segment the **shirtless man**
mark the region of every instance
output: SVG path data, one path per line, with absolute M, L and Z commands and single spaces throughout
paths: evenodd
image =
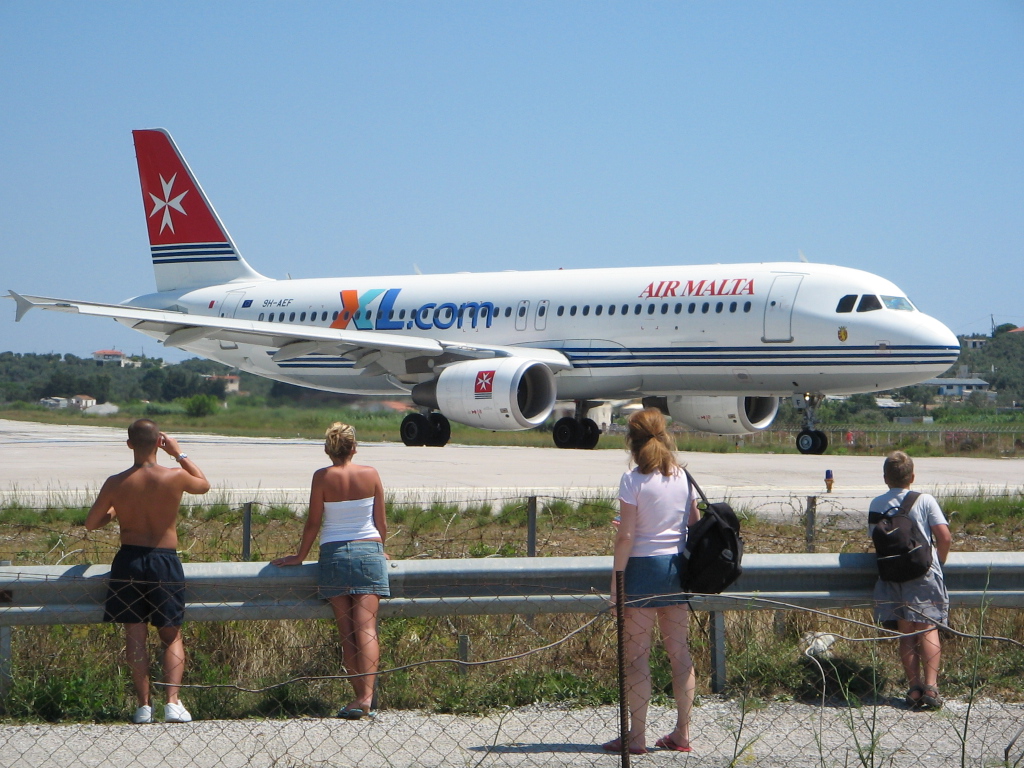
M 174 439 L 161 432 L 153 421 L 139 418 L 128 429 L 128 446 L 134 453 L 133 467 L 107 478 L 84 523 L 87 531 L 99 529 L 116 518 L 119 524 L 121 546 L 112 563 L 104 620 L 125 624 L 127 655 L 139 706 L 131 720 L 136 723 L 152 723 L 148 655 L 146 646 L 148 622 L 155 626 L 164 647 L 163 666 L 167 695 L 164 722 L 190 722 L 192 716 L 179 701 L 179 688 L 183 677 L 185 654 L 181 632 L 184 610 L 184 575 L 177 553 L 176 521 L 182 493 L 205 494 L 211 486 L 199 467 L 182 452 Z M 159 466 L 156 453 L 161 448 L 180 464 L 180 469 Z

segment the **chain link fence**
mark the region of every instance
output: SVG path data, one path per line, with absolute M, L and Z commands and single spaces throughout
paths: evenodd
M 135 705 L 120 626 L 94 623 L 1 627 L 0 632 L 2 699 L 0 766 L 11 766 L 528 766 L 654 764 L 669 760 L 700 766 L 1024 766 L 1024 616 L 1015 608 L 955 609 L 943 637 L 941 685 L 946 706 L 935 712 L 913 711 L 904 702 L 905 686 L 894 637 L 870 623 L 870 604 L 831 613 L 774 602 L 723 613 L 728 670 L 721 693 L 710 689 L 715 616 L 699 610 L 690 616 L 689 638 L 698 679 L 689 754 L 654 749 L 654 740 L 673 731 L 676 715 L 669 661 L 658 641 L 651 651 L 652 697 L 647 723 L 647 754 L 623 756 L 606 752 L 600 746 L 620 733 L 620 681 L 614 613 L 566 590 L 557 613 L 497 614 L 490 599 L 436 600 L 435 615 L 381 617 L 379 627 L 382 654 L 375 717 L 348 722 L 332 716 L 351 696 L 334 622 L 328 619 L 265 621 L 188 621 L 183 628 L 188 662 L 181 697 L 195 720 L 185 724 L 163 724 L 161 686 L 154 691 L 156 725 L 128 724 Z M 527 553 L 529 501 L 508 499 L 471 505 L 408 508 L 396 517 L 392 557 L 460 557 Z M 28 566 L 111 561 L 117 538 L 83 538 L 59 509 L 0 522 L 0 557 Z M 613 503 L 595 498 L 582 504 L 547 498 L 534 507 L 537 554 L 584 555 L 610 552 Z M 243 507 L 188 509 L 180 533 L 185 561 L 243 560 Z M 301 525 L 294 509 L 251 509 L 250 557 L 262 561 L 292 551 Z M 798 522 L 746 533 L 750 551 L 807 551 L 806 499 L 789 499 Z M 853 542 L 855 534 L 827 518 L 844 516 L 838 502 L 820 496 L 812 529 L 818 548 L 836 552 L 832 526 Z M 255 591 L 224 582 L 224 604 L 252 600 Z M 535 584 L 501 583 L 502 594 L 537 598 Z M 159 678 L 160 646 L 154 632 L 149 639 L 154 677 Z M 863 535 L 862 510 L 856 512 L 856 541 Z M 1013 529 L 1001 548 L 1014 549 Z M 69 578 L 68 591 L 83 587 Z

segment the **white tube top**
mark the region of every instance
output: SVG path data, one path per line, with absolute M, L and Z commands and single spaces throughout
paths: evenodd
M 324 514 L 320 539 L 321 544 L 334 542 L 367 539 L 380 540 L 381 536 L 373 521 L 374 496 L 361 499 L 330 502 L 324 502 Z

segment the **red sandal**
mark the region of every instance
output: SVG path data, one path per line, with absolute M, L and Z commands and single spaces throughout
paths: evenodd
M 655 746 L 659 748 L 680 752 L 692 752 L 692 747 L 688 744 L 684 745 L 676 742 L 671 735 L 667 735 L 655 741 Z

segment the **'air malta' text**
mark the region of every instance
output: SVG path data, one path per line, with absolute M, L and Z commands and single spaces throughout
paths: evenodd
M 689 280 L 685 284 L 680 281 L 663 281 L 649 284 L 638 297 L 640 298 L 658 298 L 700 296 L 723 296 L 754 295 L 754 285 L 752 279 L 738 278 L 727 278 L 719 280 Z

